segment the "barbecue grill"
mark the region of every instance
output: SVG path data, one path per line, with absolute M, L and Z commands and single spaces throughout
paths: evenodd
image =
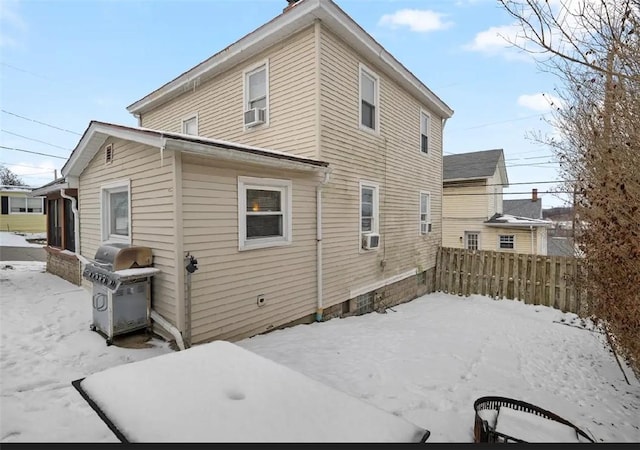
M 93 321 L 90 327 L 93 331 L 99 332 L 105 336 L 107 345 L 111 345 L 115 336 L 150 327 L 151 287 L 151 278 L 160 271 L 152 266 L 152 253 L 151 248 L 117 243 L 108 243 L 99 247 L 93 260 L 86 264 L 82 276 L 93 283 L 92 295 Z

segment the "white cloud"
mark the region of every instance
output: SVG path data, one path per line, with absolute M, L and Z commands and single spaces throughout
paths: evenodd
M 403 9 L 395 12 L 395 13 L 382 16 L 378 25 L 387 26 L 393 29 L 404 26 L 408 27 L 411 31 L 424 33 L 427 32 L 447 29 L 453 26 L 453 22 L 443 20 L 446 16 L 443 14 L 428 10 L 407 9 Z
M 490 55 L 498 55 L 503 56 L 509 59 L 530 59 L 529 54 L 524 54 L 518 49 L 514 47 L 513 43 L 520 45 L 524 44 L 520 36 L 521 27 L 517 24 L 507 25 L 492 27 L 484 31 L 477 33 L 472 42 L 463 47 L 467 50 L 478 52 Z
M 18 12 L 18 1 L 2 0 L 0 3 L 0 47 L 15 47 L 20 45 L 20 41 L 22 37 L 26 32 L 28 27 L 26 23 Z
M 561 106 L 561 101 L 559 98 L 549 94 L 544 93 L 538 93 L 536 94 L 524 94 L 518 97 L 517 101 L 518 105 L 522 106 L 531 110 L 543 112 L 550 111 L 552 108 Z

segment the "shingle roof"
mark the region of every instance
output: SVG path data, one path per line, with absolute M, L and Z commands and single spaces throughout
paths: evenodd
M 550 237 L 547 241 L 547 255 L 552 256 L 575 256 L 575 250 L 573 244 L 572 239 L 567 237 Z
M 537 199 L 535 202 L 530 199 L 512 199 L 503 201 L 503 213 L 506 214 L 523 217 L 538 219 L 542 219 L 542 204 L 541 199 Z
M 488 178 L 494 175 L 500 158 L 503 154 L 503 149 L 494 149 L 492 150 L 480 151 L 468 153 L 464 153 L 444 156 L 443 161 L 443 180 Z

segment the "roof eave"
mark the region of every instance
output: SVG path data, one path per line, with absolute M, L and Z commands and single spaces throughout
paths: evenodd
M 182 74 L 168 83 L 127 107 L 128 112 L 134 115 L 139 115 L 183 93 L 185 88 L 192 82 L 197 83 L 203 82 L 232 66 L 255 55 L 281 40 L 283 36 L 288 36 L 312 24 L 316 19 L 320 19 L 348 42 L 371 59 L 380 62 L 394 79 L 424 102 L 434 108 L 441 117 L 450 118 L 454 111 L 440 99 L 417 78 L 351 19 L 348 15 L 332 2 L 321 0 L 305 0 L 305 1 L 245 36 L 209 59 Z
M 507 228 L 519 228 L 542 227 L 547 227 L 547 228 L 552 226 L 552 224 L 538 223 L 508 223 L 488 222 L 484 222 L 485 225 L 494 227 Z

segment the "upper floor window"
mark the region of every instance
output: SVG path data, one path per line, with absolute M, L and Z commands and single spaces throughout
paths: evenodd
M 198 116 L 194 115 L 189 117 L 182 120 L 182 133 L 192 135 L 198 135 Z
M 362 65 L 360 65 L 359 79 L 360 91 L 360 124 L 361 128 L 377 131 L 379 127 L 379 77 Z
M 130 185 L 128 180 L 101 187 L 102 197 L 102 237 L 103 241 L 109 241 L 130 242 L 131 231 L 130 196 Z
M 43 214 L 43 197 L 14 197 L 8 196 L 9 214 Z
M 431 226 L 430 205 L 430 194 L 426 192 L 420 192 L 420 234 L 426 234 L 431 231 L 432 225 Z
M 268 97 L 269 92 L 268 85 L 268 64 L 265 62 L 244 72 L 244 123 L 246 127 L 256 126 L 266 122 L 268 115 Z
M 292 184 L 290 180 L 271 179 L 267 178 L 239 177 L 238 182 L 239 230 L 239 250 L 254 248 L 260 248 L 288 244 L 292 242 Z
M 430 132 L 429 134 L 430 126 L 430 116 L 425 112 L 421 110 L 420 117 L 420 148 L 422 153 L 428 154 L 429 150 L 429 140 Z

